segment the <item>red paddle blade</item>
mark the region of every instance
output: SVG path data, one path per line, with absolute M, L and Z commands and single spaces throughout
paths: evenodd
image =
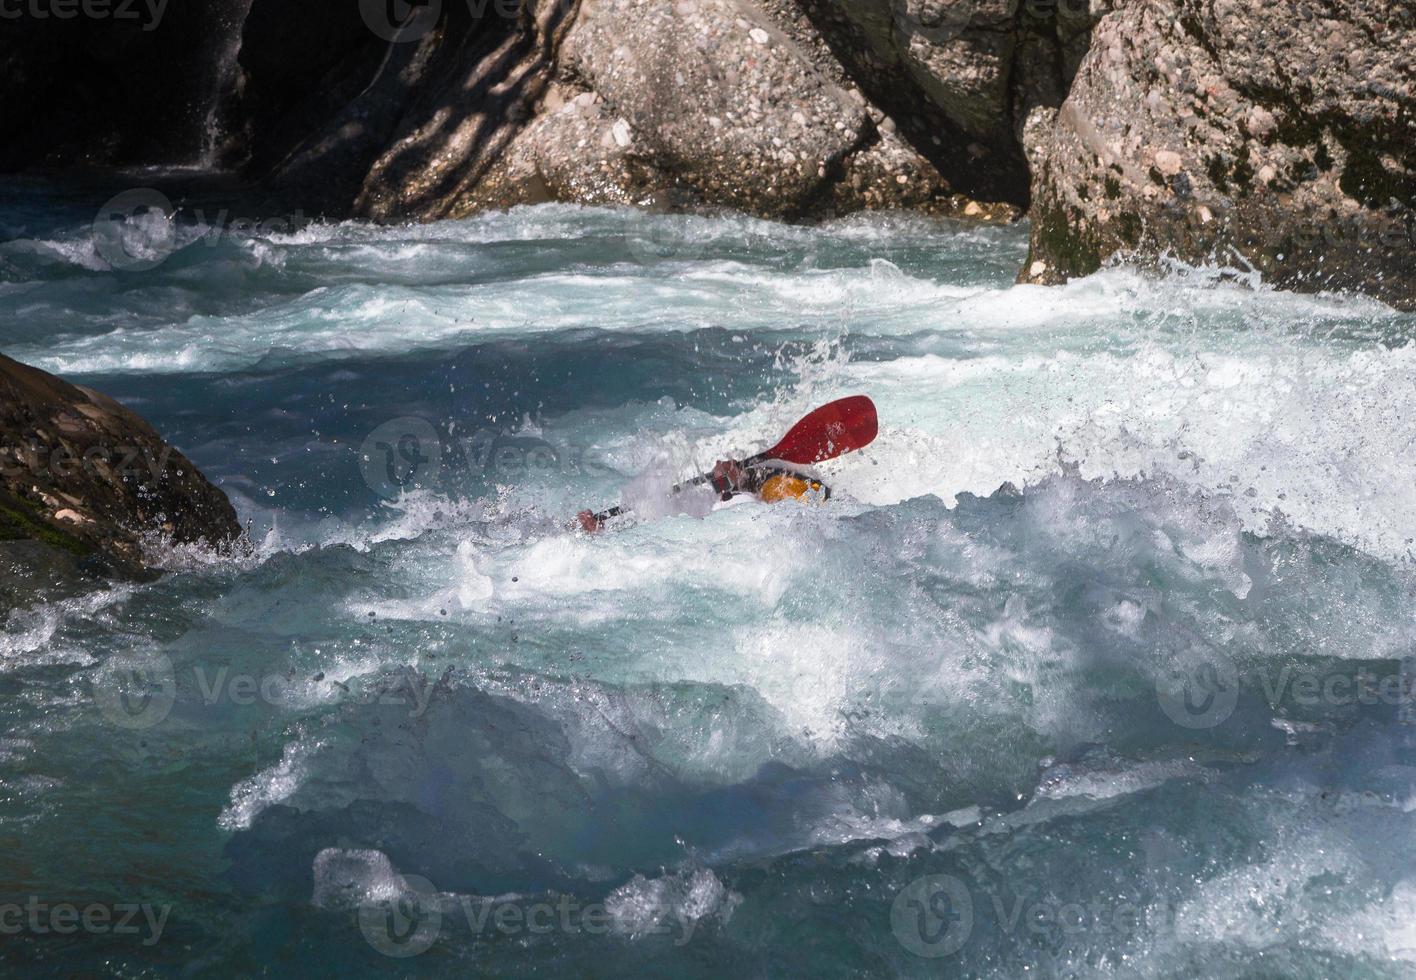
M 877 413 L 873 403 L 867 396 L 859 395 L 844 398 L 819 407 L 798 421 L 779 443 L 761 454 L 764 458 L 777 459 L 800 465 L 806 465 L 834 458 L 845 453 L 862 448 L 874 440 L 878 431 Z

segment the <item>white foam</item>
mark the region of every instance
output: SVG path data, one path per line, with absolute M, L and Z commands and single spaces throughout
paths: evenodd
M 228 804 L 218 816 L 218 825 L 225 830 L 232 831 L 248 829 L 257 816 L 266 809 L 291 797 L 299 788 L 306 776 L 308 760 L 323 746 L 322 740 L 302 738 L 285 745 L 281 760 L 274 765 L 239 782 L 232 787 Z
M 1324 942 L 1355 957 L 1370 957 L 1375 954 L 1390 961 L 1411 965 L 1416 963 L 1416 879 L 1407 876 L 1395 884 L 1389 892 L 1364 908 L 1323 923 L 1319 930 Z
M 338 909 L 358 907 L 367 903 L 396 899 L 404 892 L 404 882 L 385 853 L 372 849 L 344 849 L 329 847 L 321 850 L 314 859 L 312 867 L 314 882 L 312 904 L 319 908 Z
M 39 664 L 93 664 L 96 658 L 79 646 L 55 641 L 61 630 L 69 624 L 94 619 L 107 619 L 110 609 L 127 600 L 135 591 L 129 586 L 110 587 L 67 599 L 11 610 L 0 631 L 0 671 Z
M 1236 343 L 1227 348 L 1174 351 L 1147 342 L 1131 356 L 1109 353 L 995 356 L 960 361 L 930 356 L 847 366 L 850 388 L 872 392 L 883 420 L 881 435 L 866 454 L 877 466 L 841 465 L 834 484 L 862 500 L 882 505 L 930 492 L 949 500 L 962 490 L 985 495 L 1006 480 L 1024 486 L 1075 461 L 1086 478 L 1163 475 L 1225 497 L 1250 531 L 1264 532 L 1277 511 L 1298 527 L 1332 536 L 1386 557 L 1409 557 L 1416 532 L 1416 498 L 1401 469 L 1416 441 L 1416 419 L 1402 410 L 1400 392 L 1416 390 L 1416 348 L 1325 348 L 1283 337 L 1265 337 L 1261 346 Z
M 636 874 L 633 879 L 613 891 L 604 902 L 614 930 L 632 939 L 639 939 L 651 934 L 680 932 L 680 937 L 686 939 L 700 920 L 713 916 L 726 923 L 742 900 L 740 895 L 726 888 L 711 870 L 698 868 L 653 879 Z

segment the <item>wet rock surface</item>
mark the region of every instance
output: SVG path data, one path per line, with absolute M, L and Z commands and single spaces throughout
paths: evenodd
M 379 5 L 313 0 L 296 10 L 274 0 L 207 0 L 171 23 L 174 35 L 208 24 L 204 55 L 163 68 L 162 83 L 208 94 L 172 117 L 145 118 L 139 128 L 169 161 L 189 158 L 199 124 L 223 126 L 223 138 L 204 137 L 210 159 L 236 166 L 265 192 L 325 216 L 431 220 L 543 200 L 707 211 L 723 208 L 788 220 L 812 220 L 864 209 L 910 209 L 985 221 L 1032 218 L 1032 251 L 1019 279 L 1048 284 L 1093 271 L 1115 254 L 1148 261 L 1163 255 L 1257 270 L 1267 282 L 1303 289 L 1358 288 L 1401 307 L 1416 304 L 1412 201 L 1416 189 L 1413 7 L 1393 0 L 1303 0 L 1281 17 L 1255 0 L 528 0 L 410 6 L 398 24 Z M 27 26 L 0 53 L 17 84 L 0 96 L 0 115 L 24 123 L 26 102 L 60 67 L 65 46 L 83 45 L 87 67 L 55 92 L 79 100 L 92 86 L 93 60 L 161 47 L 126 32 Z M 131 148 L 97 124 L 87 140 L 28 125 L 1 157 L 12 167 L 132 162 Z
M 965 195 L 898 131 L 897 123 L 866 97 L 831 53 L 831 46 L 809 18 L 787 5 L 774 8 L 727 0 L 685 0 L 667 5 L 635 0 L 585 0 L 558 50 L 559 77 L 537 105 L 535 118 L 519 132 L 496 163 L 455 212 L 547 200 L 731 209 L 779 218 L 811 218 L 869 208 L 907 208 L 989 220 L 1011 220 L 1020 212 L 1003 201 L 984 206 Z
M 96 391 L 73 384 L 0 355 L 0 593 L 10 593 L 16 580 L 62 580 L 77 574 L 147 575 L 161 543 L 205 545 L 217 551 L 232 548 L 242 534 L 234 510 L 224 494 L 204 478 L 193 464 L 132 411 Z
M 1416 225 L 1416 17 L 1408 5 L 1369 0 L 1304 4 L 1281 18 L 1255 0 L 1169 0 L 1127 5 L 1101 20 L 1065 104 L 1028 134 L 1033 176 L 1032 251 L 1022 279 L 1052 283 L 1093 271 L 1114 253 L 1150 256 L 1166 251 L 1180 258 L 1256 269 L 1272 284 L 1308 289 L 1359 288 L 1402 308 L 1416 306 Z

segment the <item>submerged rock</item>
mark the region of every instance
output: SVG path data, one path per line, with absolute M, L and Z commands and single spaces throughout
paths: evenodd
M 110 398 L 0 355 L 0 551 L 4 556 L 3 580 L 12 583 L 27 576 L 55 580 L 74 570 L 141 577 L 152 570 L 154 543 L 203 544 L 219 550 L 231 548 L 242 532 L 228 498 L 139 416 Z

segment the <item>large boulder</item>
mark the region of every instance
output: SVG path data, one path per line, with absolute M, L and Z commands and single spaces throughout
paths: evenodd
M 834 54 L 830 40 L 789 0 L 682 0 L 669 4 L 640 0 L 584 0 L 558 49 L 558 78 L 537 104 L 532 119 L 517 134 L 480 181 L 450 213 L 545 200 L 730 208 L 772 217 L 807 218 L 871 208 L 908 208 L 989 220 L 1009 220 L 1019 212 L 1008 205 L 989 207 L 972 201 L 900 131 L 896 123 L 864 93 Z
M 1089 8 L 1076 9 L 1076 0 L 831 0 L 759 0 L 770 9 L 797 8 L 828 41 L 832 55 L 868 98 L 895 122 L 901 139 L 920 153 L 958 191 L 981 200 L 1026 205 L 1029 177 L 1017 135 L 1022 118 L 1036 103 L 1059 104 L 1077 59 L 1068 56 L 1084 39 L 1091 20 Z
M 1279 13 L 1257 0 L 1135 0 L 1103 18 L 1093 31 L 1090 47 L 1061 110 L 1035 122 L 1027 137 L 1033 184 L 1031 253 L 1021 278 L 1048 283 L 1091 272 L 1116 253 L 1145 257 L 1167 252 L 1185 260 L 1252 266 L 1273 284 L 1308 289 L 1352 286 L 1407 308 L 1416 306 L 1416 250 L 1412 239 L 1416 178 L 1416 16 L 1402 0 L 1299 0 Z
M 842 160 L 865 141 L 872 127 L 862 104 L 811 65 L 795 43 L 751 5 L 730 0 L 582 0 L 580 15 L 563 48 L 563 62 L 614 109 L 621 139 L 644 141 L 657 166 L 699 192 L 707 200 L 753 213 L 779 216 L 800 213 Z
M 572 0 L 518 0 L 513 4 L 451 5 L 428 38 L 433 41 L 399 76 L 413 83 L 399 124 L 369 171 L 354 206 L 355 213 L 385 220 L 405 217 L 436 218 L 461 213 L 461 204 L 494 166 L 533 114 L 533 109 L 550 84 L 561 37 L 574 20 L 576 5 Z
M 127 576 L 145 576 L 157 556 L 153 548 L 164 543 L 204 544 L 216 550 L 230 549 L 241 537 L 241 529 L 228 498 L 139 416 L 110 398 L 0 355 L 0 547 L 7 560 L 19 556 L 42 565 L 48 558 L 63 557 L 83 570 Z
M 658 166 L 642 140 L 637 147 L 629 123 L 611 115 L 597 93 L 556 85 L 539 106 L 539 114 L 518 133 L 481 181 L 455 205 L 454 213 L 464 214 L 489 208 L 554 201 L 590 204 L 637 204 L 663 193 L 670 180 Z
M 502 0 L 416 4 L 311 0 L 294 9 L 279 0 L 196 0 L 188 12 L 140 30 L 113 20 L 79 29 L 23 18 L 15 30 L 41 43 L 0 45 L 0 60 L 16 78 L 17 92 L 0 98 L 16 124 L 0 164 L 127 162 L 143 146 L 161 147 L 154 160 L 237 164 L 269 198 L 324 216 L 404 220 L 461 216 L 480 209 L 547 200 L 735 209 L 766 216 L 809 219 L 863 208 L 906 208 L 1007 219 L 1026 203 L 1026 182 L 1012 130 L 1010 59 L 1014 44 L 1012 0 L 992 0 L 960 42 L 916 32 L 915 0 Z M 187 92 L 180 111 L 136 118 L 110 108 L 116 94 L 96 100 L 93 124 L 65 130 L 33 115 L 36 96 L 50 90 L 88 105 L 109 63 L 89 69 L 89 55 L 141 63 L 120 89 L 122 105 L 167 105 L 173 91 Z M 181 64 L 161 56 L 173 44 L 183 49 Z

